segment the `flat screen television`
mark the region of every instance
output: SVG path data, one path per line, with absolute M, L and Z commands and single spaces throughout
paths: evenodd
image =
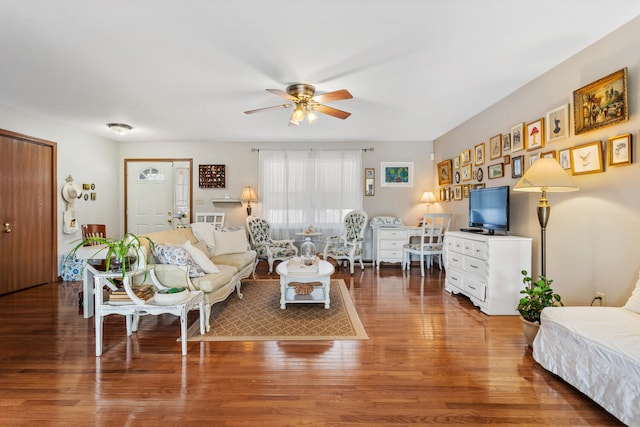
M 490 234 L 494 234 L 495 231 L 509 231 L 509 219 L 510 211 L 509 202 L 510 186 L 494 187 L 470 190 L 469 195 L 469 227 L 486 230 Z

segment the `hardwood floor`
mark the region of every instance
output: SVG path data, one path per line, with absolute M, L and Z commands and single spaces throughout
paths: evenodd
M 344 279 L 370 340 L 363 341 L 306 342 L 190 342 L 187 357 L 180 356 L 179 321 L 171 315 L 143 317 L 139 332 L 127 340 L 123 317 L 114 315 L 105 319 L 104 354 L 95 358 L 93 319 L 84 319 L 77 307 L 78 282 L 46 285 L 0 297 L 0 425 L 93 425 L 332 426 L 487 424 L 514 425 L 621 425 L 617 420 L 579 392 L 536 364 L 523 338 L 518 316 L 484 316 L 465 297 L 449 295 L 443 288 L 444 273 L 436 269 L 423 279 L 416 266 L 408 277 L 395 264 L 376 271 L 369 266 L 350 277 L 344 267 L 333 277 Z M 269 278 L 261 263 L 259 278 Z

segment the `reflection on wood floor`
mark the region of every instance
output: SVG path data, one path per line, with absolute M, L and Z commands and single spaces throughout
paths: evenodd
M 366 341 L 242 342 L 189 342 L 187 357 L 180 356 L 179 319 L 169 315 L 143 317 L 139 331 L 127 339 L 124 318 L 115 315 L 105 319 L 104 354 L 95 358 L 93 319 L 84 319 L 78 308 L 79 282 L 46 285 L 0 297 L 0 425 L 42 424 L 47 425 L 205 425 L 217 426 L 296 425 L 318 426 L 353 425 L 469 424 L 532 425 L 621 425 L 618 421 L 585 396 L 536 364 L 524 340 L 518 316 L 485 316 L 464 297 L 450 295 L 443 289 L 444 273 L 433 269 L 422 279 L 416 265 L 409 276 L 392 263 L 376 271 L 369 266 L 350 277 L 347 267 L 338 269 L 335 277 L 344 279 L 361 320 L 370 338 Z M 277 278 L 277 274 L 268 275 L 262 262 L 258 270 L 260 278 Z M 189 322 L 197 320 L 193 311 Z

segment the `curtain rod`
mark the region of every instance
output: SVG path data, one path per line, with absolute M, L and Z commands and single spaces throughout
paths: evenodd
M 256 148 L 251 148 L 251 152 L 259 152 L 260 150 L 271 151 L 286 151 L 284 150 L 293 151 L 307 151 L 319 150 L 317 149 L 311 149 L 313 148 L 305 149 L 278 149 L 262 148 L 264 149 Z M 321 150 L 333 151 L 346 150 L 350 150 L 348 149 L 341 148 L 338 148 L 334 149 L 318 149 Z M 364 152 L 370 151 L 373 152 L 375 148 L 371 147 L 369 148 L 362 148 L 361 150 Z

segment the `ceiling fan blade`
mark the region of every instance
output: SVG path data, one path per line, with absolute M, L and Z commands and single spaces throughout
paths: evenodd
M 349 117 L 351 113 L 333 108 L 325 105 L 319 104 L 313 106 L 314 110 L 319 112 L 325 114 L 338 118 L 343 119 L 343 120 Z
M 247 114 L 251 114 L 259 112 L 277 109 L 286 108 L 288 108 L 292 105 L 288 104 L 281 104 L 283 105 L 279 105 L 268 107 L 262 108 L 246 111 L 243 113 Z
M 313 97 L 312 100 L 318 102 L 318 103 L 327 102 L 338 100 L 349 99 L 354 98 L 349 91 L 345 89 L 341 89 L 343 90 L 339 90 L 318 95 Z
M 265 90 L 273 94 L 284 98 L 293 101 L 297 101 L 297 98 L 288 94 L 287 92 L 277 89 L 267 89 Z

